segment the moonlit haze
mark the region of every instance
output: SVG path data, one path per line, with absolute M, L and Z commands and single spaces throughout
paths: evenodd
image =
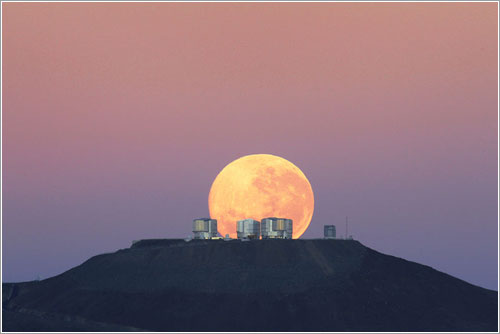
M 184 238 L 191 234 L 192 219 L 209 216 L 208 197 L 214 179 L 230 162 L 247 155 L 268 154 L 284 158 L 300 168 L 314 192 L 314 216 L 301 238 L 323 237 L 323 224 L 336 224 L 338 235 L 345 235 L 345 217 L 349 216 L 349 235 L 377 251 L 425 264 L 479 286 L 497 290 L 497 82 L 497 3 L 26 3 L 3 2 L 3 57 L 3 280 L 8 282 L 50 277 L 72 268 L 92 256 L 130 246 L 132 240 L 147 238 Z

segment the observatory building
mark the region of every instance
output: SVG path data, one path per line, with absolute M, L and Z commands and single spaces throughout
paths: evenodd
M 271 217 L 262 219 L 261 224 L 261 231 L 262 239 L 272 239 L 276 238 L 281 239 L 292 239 L 293 227 L 293 221 L 290 219 L 282 218 Z
M 217 228 L 217 220 L 208 218 L 193 219 L 193 229 L 194 239 L 211 239 L 217 237 L 218 233 Z
M 246 238 L 251 239 L 259 239 L 260 237 L 260 225 L 261 225 L 259 221 L 252 219 L 243 219 L 245 220 L 241 220 L 237 221 L 236 232 L 237 230 L 237 238 L 240 239 Z
M 327 239 L 335 239 L 336 237 L 336 229 L 335 225 L 324 225 L 324 238 Z

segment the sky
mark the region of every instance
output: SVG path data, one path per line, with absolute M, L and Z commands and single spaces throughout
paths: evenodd
M 281 156 L 298 166 L 308 178 L 314 191 L 315 209 L 310 226 L 301 238 L 322 238 L 323 224 L 336 224 L 339 235 L 345 234 L 345 217 L 349 216 L 349 233 L 365 245 L 380 252 L 422 263 L 477 285 L 496 290 L 498 279 L 498 142 L 498 68 L 497 3 L 2 3 L 3 52 L 2 127 L 3 160 L 2 263 L 3 281 L 25 281 L 57 275 L 98 254 L 129 247 L 133 240 L 148 238 L 174 238 L 190 236 L 193 218 L 208 216 L 208 194 L 213 181 L 222 168 L 235 159 L 249 154 L 264 153 Z

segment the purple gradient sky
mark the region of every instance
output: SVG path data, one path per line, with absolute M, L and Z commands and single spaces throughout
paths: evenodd
M 283 156 L 301 168 L 313 186 L 316 205 L 312 223 L 302 238 L 320 237 L 324 224 L 335 223 L 342 234 L 345 215 L 350 217 L 350 230 L 356 239 L 379 251 L 416 261 L 484 287 L 497 288 L 497 3 L 12 3 L 3 3 L 3 277 L 5 281 L 29 280 L 58 274 L 97 254 L 127 247 L 136 238 L 184 237 L 190 233 L 192 218 L 208 215 L 207 199 L 212 180 L 227 163 L 246 154 L 267 153 Z

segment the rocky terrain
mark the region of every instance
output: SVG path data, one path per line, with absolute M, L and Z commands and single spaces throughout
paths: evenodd
M 426 266 L 377 252 L 353 240 L 256 240 L 247 242 L 218 240 L 189 242 L 172 240 L 140 240 L 130 248 L 96 256 L 82 264 L 58 276 L 41 281 L 3 284 L 3 331 L 275 331 L 497 331 L 498 292 L 475 286 Z

